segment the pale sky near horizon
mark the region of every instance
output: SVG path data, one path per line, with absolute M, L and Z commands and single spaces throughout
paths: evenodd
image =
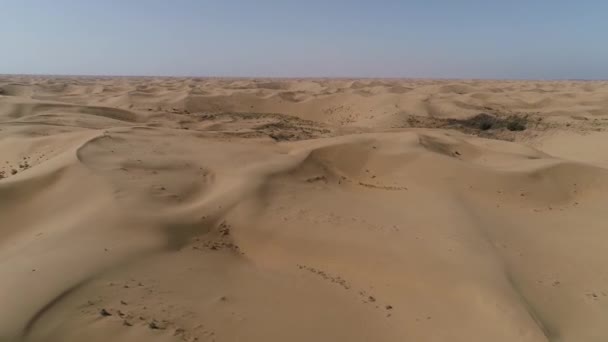
M 608 1 L 517 0 L 509 1 L 475 0 L 379 1 L 205 0 L 146 1 L 142 0 L 105 1 L 69 0 L 0 0 L 0 74 L 153 75 L 168 76 L 325 77 L 405 77 L 559 79 L 608 79 Z

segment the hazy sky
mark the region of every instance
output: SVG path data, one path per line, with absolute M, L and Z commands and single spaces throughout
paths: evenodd
M 249 76 L 306 76 L 488 78 L 563 78 L 608 79 L 608 1 L 598 0 L 501 0 L 350 1 L 230 0 L 121 0 L 39 0 L 0 0 L 0 73 L 136 75 Z

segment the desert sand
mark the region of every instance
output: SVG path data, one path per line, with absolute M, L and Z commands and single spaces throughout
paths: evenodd
M 396 80 L 301 79 L 297 80 L 0 76 L 0 341 L 417 341 L 608 341 L 608 82 L 558 81 Z

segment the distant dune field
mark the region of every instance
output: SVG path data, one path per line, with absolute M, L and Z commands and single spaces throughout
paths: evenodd
M 301 79 L 297 80 L 0 76 L 0 341 L 222 341 L 459 341 L 573 341 L 608 342 L 608 82 L 560 81 L 397 80 Z

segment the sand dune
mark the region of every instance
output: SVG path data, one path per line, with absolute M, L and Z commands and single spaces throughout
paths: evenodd
M 606 265 L 608 178 L 608 82 L 559 82 L 419 80 L 297 80 L 126 78 L 0 76 L 0 315 L 0 341 L 561 341 L 605 341 L 608 337 L 608 276 Z

